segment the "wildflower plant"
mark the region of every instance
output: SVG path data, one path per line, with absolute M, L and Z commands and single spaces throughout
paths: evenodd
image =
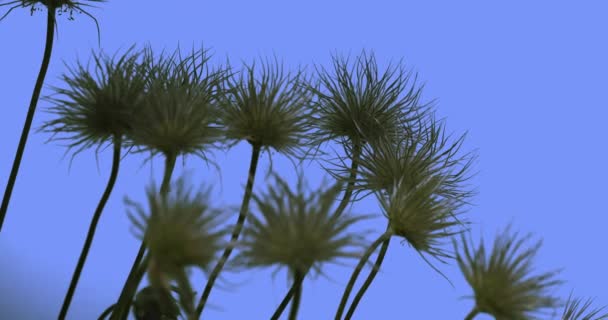
M 239 242 L 240 251 L 233 261 L 234 265 L 252 268 L 276 266 L 278 268 L 286 268 L 293 278 L 294 288 L 290 291 L 271 319 L 277 319 L 294 294 L 290 319 L 295 319 L 302 289 L 302 280 L 311 271 L 313 276 L 323 274 L 323 265 L 344 258 L 359 258 L 365 245 L 363 235 L 349 232 L 348 228 L 369 216 L 357 215 L 347 215 L 337 216 L 333 214 L 333 204 L 340 191 L 340 186 L 337 184 L 326 189 L 306 193 L 306 187 L 302 172 L 299 173 L 296 190 L 292 190 L 286 182 L 274 173 L 275 183 L 265 194 L 252 196 L 260 215 L 252 215 L 243 235 L 243 240 Z
M 388 219 L 387 230 L 370 245 L 354 271 L 344 293 L 336 314 L 336 320 L 341 318 L 354 285 L 365 263 L 379 246 L 380 250 L 370 275 L 356 295 L 346 314 L 346 319 L 350 319 L 354 313 L 358 304 L 379 270 L 386 254 L 391 237 L 395 236 L 401 238 L 418 252 L 425 261 L 427 255 L 445 263 L 454 256 L 444 248 L 445 241 L 465 230 L 467 225 L 464 207 L 475 193 L 464 183 L 471 177 L 469 169 L 475 158 L 471 153 L 457 157 L 463 138 L 450 142 L 443 129 L 432 116 L 410 133 L 402 131 L 401 135 L 364 147 L 361 159 L 360 177 L 356 181 L 354 189 L 357 194 L 362 192 L 375 193 L 380 203 L 383 215 Z M 441 272 L 429 263 L 434 270 Z
M 165 170 L 160 192 L 164 194 L 169 193 L 169 185 L 177 157 L 181 155 L 195 155 L 208 162 L 207 152 L 222 140 L 222 131 L 218 122 L 217 99 L 221 93 L 220 86 L 228 73 L 227 69 L 210 70 L 208 51 L 202 48 L 182 57 L 179 49 L 170 57 L 162 55 L 155 59 L 152 49 L 148 48 L 145 55 L 149 58 L 149 83 L 146 94 L 139 105 L 134 110 L 132 126 L 129 136 L 129 144 L 139 152 L 150 152 L 151 157 L 159 153 L 165 157 Z M 150 260 L 144 257 L 147 242 L 143 241 L 122 291 L 113 319 L 126 319 L 131 301 Z
M 310 106 L 312 95 L 306 87 L 307 80 L 301 71 L 294 75 L 284 73 L 282 65 L 275 59 L 274 64 L 267 61 L 261 64 L 261 72 L 256 74 L 255 64 L 247 66 L 237 79 L 229 78 L 225 85 L 224 94 L 219 97 L 220 117 L 228 148 L 243 140 L 248 142 L 252 146 L 252 151 L 247 182 L 244 195 L 236 225 L 231 235 L 231 242 L 237 241 L 246 220 L 253 189 L 259 158 L 262 151 L 272 149 L 284 155 L 298 157 L 302 155 L 302 148 L 309 143 L 305 135 L 310 129 L 312 120 Z M 201 315 L 216 280 L 232 252 L 233 248 L 228 247 L 210 275 L 197 308 L 197 314 Z
M 457 253 L 457 262 L 466 280 L 472 288 L 474 292 L 475 305 L 465 319 L 473 319 L 478 313 L 487 313 L 498 319 L 542 319 L 538 317 L 545 310 L 554 308 L 560 305 L 559 299 L 548 292 L 554 289 L 563 282 L 557 278 L 559 271 L 554 271 L 532 274 L 534 258 L 543 243 L 539 241 L 529 247 L 527 245 L 532 235 L 520 236 L 517 232 L 512 233 L 509 226 L 495 238 L 491 252 L 487 252 L 483 241 L 476 247 L 462 235 L 460 243 L 462 247 Z M 453 245 L 458 248 L 457 242 Z
M 6 6 L 10 6 L 6 13 L 0 17 L 0 21 L 7 17 L 13 10 L 21 6 L 25 8 L 29 7 L 32 13 L 36 10 L 36 5 L 39 3 L 47 7 L 47 24 L 45 46 L 41 66 L 34 87 L 28 110 L 9 177 L 0 207 L 0 232 L 4 222 L 12 193 L 17 177 L 33 119 L 51 58 L 56 24 L 56 17 L 57 13 L 70 12 L 70 19 L 73 19 L 72 14 L 75 10 L 83 13 L 93 19 L 97 25 L 98 35 L 98 40 L 100 41 L 99 27 L 95 18 L 82 7 L 90 6 L 87 2 L 103 2 L 106 0 L 87 0 L 84 2 L 79 2 L 68 0 L 16 0 L 0 3 L 0 7 Z
M 185 179 L 181 178 L 177 182 L 169 193 L 159 193 L 155 186 L 150 187 L 147 192 L 148 196 L 149 214 L 139 205 L 127 198 L 126 203 L 133 210 L 129 212 L 129 217 L 139 232 L 138 237 L 147 244 L 149 251 L 148 277 L 152 288 L 170 293 L 171 281 L 175 281 L 178 287 L 181 307 L 187 312 L 189 319 L 194 319 L 195 312 L 194 305 L 194 297 L 188 277 L 187 268 L 196 267 L 206 271 L 215 257 L 217 251 L 224 247 L 223 238 L 226 232 L 218 226 L 223 222 L 221 210 L 215 209 L 209 206 L 210 189 L 199 192 L 192 196 L 191 190 L 185 186 Z
M 60 313 L 60 319 L 66 315 L 91 246 L 99 220 L 117 179 L 124 136 L 130 131 L 131 113 L 144 95 L 147 74 L 145 64 L 141 60 L 141 52 L 134 52 L 132 47 L 120 56 L 109 57 L 104 53 L 93 53 L 94 71 L 78 62 L 75 68 L 68 67 L 68 72 L 61 77 L 66 87 L 53 87 L 55 94 L 46 98 L 53 105 L 47 110 L 56 118 L 46 122 L 39 130 L 53 134 L 49 140 L 68 141 L 68 151 L 74 150 L 72 158 L 84 150 L 96 146 L 96 152 L 107 143 L 113 145 L 113 158 L 111 172 L 108 183 L 90 223 L 89 230 Z

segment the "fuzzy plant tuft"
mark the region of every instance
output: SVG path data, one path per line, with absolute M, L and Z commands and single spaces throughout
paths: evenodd
M 601 313 L 605 308 L 605 306 L 597 308 L 590 309 L 594 299 L 589 298 L 584 301 L 579 298 L 574 298 L 571 293 L 566 302 L 561 318 L 561 320 L 599 320 L 608 319 L 608 312 Z
M 209 204 L 210 188 L 192 195 L 191 189 L 186 187 L 184 177 L 177 181 L 168 194 L 159 193 L 155 186 L 150 187 L 147 192 L 149 209 L 148 213 L 138 204 L 128 199 L 124 200 L 130 208 L 129 217 L 139 232 L 138 237 L 147 244 L 149 251 L 148 278 L 153 288 L 169 292 L 172 280 L 176 282 L 179 289 L 180 305 L 191 318 L 194 314 L 194 296 L 188 279 L 187 268 L 194 266 L 206 272 L 214 260 L 217 252 L 224 247 L 223 238 L 226 234 L 225 230 L 218 227 L 223 221 L 221 210 L 211 208 Z
M 559 306 L 559 299 L 551 295 L 550 291 L 555 290 L 563 282 L 557 278 L 559 271 L 553 271 L 533 274 L 533 263 L 536 255 L 541 246 L 542 240 L 528 246 L 531 235 L 521 236 L 516 232 L 512 234 L 510 226 L 496 236 L 491 252 L 487 252 L 483 241 L 475 248 L 471 240 L 461 235 L 461 247 L 457 255 L 458 264 L 466 280 L 472 288 L 474 293 L 475 305 L 466 319 L 473 319 L 478 313 L 486 313 L 498 319 L 524 320 L 529 319 L 545 319 L 541 315 Z M 454 245 L 457 250 L 459 246 L 454 240 Z

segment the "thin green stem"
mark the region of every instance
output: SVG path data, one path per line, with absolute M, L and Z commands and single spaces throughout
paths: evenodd
M 294 281 L 290 289 L 287 293 L 282 301 L 273 314 L 271 318 L 271 320 L 278 320 L 289 303 L 294 295 L 298 288 L 297 287 L 298 285 L 296 281 Z
M 65 319 L 83 268 L 85 263 L 96 231 L 97 225 L 115 184 L 119 169 L 120 157 L 120 153 L 122 145 L 122 140 L 120 136 L 115 136 L 113 143 L 113 158 L 110 176 L 107 185 L 94 213 L 87 234 L 76 268 L 74 272 L 60 312 L 58 318 L 60 320 Z
M 386 231 L 386 232 L 379 236 L 368 248 L 364 253 L 359 262 L 354 270 L 348 283 L 346 287 L 339 306 L 335 316 L 335 320 L 340 320 L 344 311 L 349 296 L 352 290 L 356 280 L 358 276 L 362 270 L 365 264 L 369 258 L 372 254 L 382 242 L 391 237 L 392 233 L 390 231 Z
M 179 288 L 178 294 L 182 308 L 185 312 L 188 320 L 194 320 L 198 319 L 195 312 L 194 297 L 193 291 L 186 273 L 182 271 L 177 276 L 177 281 Z
M 469 313 L 465 318 L 465 320 L 473 320 L 475 316 L 479 314 L 479 311 L 476 305 Z
M 20 165 L 33 119 L 41 91 L 50 61 L 52 50 L 54 37 L 56 8 L 51 5 L 47 7 L 47 24 L 45 48 L 41 65 L 31 98 L 29 107 L 14 160 L 0 208 L 0 232 L 6 216 L 12 192 L 18 173 Z
M 144 257 L 145 251 L 146 249 L 145 242 L 142 241 L 138 253 L 130 271 L 117 302 L 112 313 L 110 320 L 117 320 L 122 318 L 125 314 L 128 315 L 128 310 L 125 311 L 131 303 L 128 303 L 130 289 L 133 279 L 137 277 L 138 266 Z
M 236 243 L 241 232 L 246 219 L 249 207 L 249 203 L 251 198 L 261 147 L 257 145 L 252 145 L 253 148 L 251 157 L 247 183 L 246 185 L 244 197 L 241 206 L 240 211 L 236 225 L 231 235 L 231 243 Z M 228 246 L 225 250 L 222 256 L 212 271 L 209 278 L 203 293 L 199 301 L 197 308 L 197 316 L 200 317 L 210 294 L 216 280 L 232 252 L 234 246 Z
M 358 168 L 358 164 L 360 159 L 361 147 L 360 143 L 355 143 L 353 147 L 352 159 L 348 182 L 343 198 L 340 203 L 338 207 L 334 213 L 334 216 L 340 216 L 344 211 L 350 202 L 352 196 Z
M 289 316 L 289 320 L 296 320 L 298 312 L 301 299 L 302 291 L 302 284 L 304 279 L 304 275 L 299 271 L 295 271 L 294 274 L 294 282 L 296 286 L 295 292 L 294 294 L 290 312 Z
M 362 286 L 357 293 L 350 306 L 346 315 L 345 320 L 349 320 L 353 315 L 359 303 L 366 291 L 369 287 L 374 279 L 380 268 L 388 248 L 390 241 L 390 237 L 383 242 L 377 257 L 375 264 L 367 278 Z
M 124 285 L 115 310 L 112 315 L 111 320 L 123 319 L 127 319 L 130 307 L 139 285 L 145 273 L 150 259 L 148 254 L 144 257 L 146 246 L 145 241 L 142 241 L 136 258 L 129 273 L 129 275 Z M 165 154 L 165 169 L 163 179 L 160 190 L 161 197 L 166 197 L 170 190 L 170 182 L 175 166 L 177 156 L 173 154 Z
M 113 304 L 106 309 L 103 312 L 99 317 L 98 320 L 103 320 L 112 312 L 116 305 L 117 304 Z

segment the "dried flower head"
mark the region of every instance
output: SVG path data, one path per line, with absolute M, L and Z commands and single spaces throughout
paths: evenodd
M 594 299 L 589 298 L 583 302 L 580 298 L 573 298 L 571 293 L 567 301 L 562 315 L 561 320 L 597 320 L 608 319 L 608 312 L 600 314 L 605 307 L 590 309 Z
M 488 255 L 482 240 L 478 248 L 473 248 L 472 241 L 465 239 L 464 235 L 460 236 L 463 250 L 458 252 L 457 259 L 460 268 L 465 278 L 473 290 L 477 311 L 489 314 L 498 319 L 513 320 L 538 319 L 541 310 L 558 307 L 559 299 L 550 295 L 549 291 L 563 282 L 555 278 L 560 271 L 555 271 L 532 275 L 533 267 L 533 260 L 543 241 L 539 241 L 530 247 L 526 247 L 531 235 L 519 237 L 518 233 L 511 233 L 509 227 L 495 238 L 492 250 Z M 453 246 L 457 247 L 456 241 Z
M 443 258 L 452 258 L 451 254 L 443 248 L 444 241 L 464 231 L 465 223 L 457 217 L 463 212 L 458 210 L 458 206 L 453 200 L 436 196 L 437 190 L 444 182 L 444 176 L 432 175 L 415 183 L 411 180 L 407 181 L 404 179 L 395 183 L 388 196 L 378 194 L 383 213 L 389 219 L 389 227 L 392 234 L 403 238 L 416 250 L 420 253 L 426 253 L 443 262 Z
M 267 149 L 272 148 L 279 152 L 287 154 L 295 154 L 297 150 L 305 144 L 306 133 L 309 129 L 311 117 L 309 109 L 313 94 L 302 85 L 306 82 L 301 71 L 294 75 L 284 74 L 282 65 L 277 62 L 275 57 L 274 65 L 267 61 L 262 63 L 260 76 L 256 77 L 255 63 L 251 66 L 246 66 L 246 72 L 241 73 L 240 77 L 236 80 L 228 82 L 227 93 L 220 102 L 222 123 L 225 127 L 227 139 L 235 141 L 231 144 L 233 145 L 242 140 L 247 140 L 252 145 Z
M 305 183 L 301 172 L 298 178 L 296 192 L 292 191 L 286 182 L 274 173 L 276 185 L 271 187 L 266 194 L 253 196 L 261 217 L 250 215 L 249 226 L 243 231 L 242 249 L 234 260 L 236 264 L 251 267 L 264 267 L 274 265 L 286 267 L 292 272 L 298 271 L 305 274 L 311 269 L 317 274 L 321 274 L 322 263 L 332 262 L 340 258 L 358 258 L 361 254 L 346 251 L 352 247 L 363 248 L 365 244 L 363 237 L 345 231 L 352 225 L 367 216 L 355 216 L 344 215 L 337 217 L 332 215 L 332 205 L 335 201 L 340 189 L 337 185 L 324 190 L 312 191 L 307 195 L 304 193 Z
M 149 249 L 150 261 L 149 275 L 152 285 L 166 287 L 170 279 L 182 274 L 184 268 L 194 266 L 206 270 L 214 259 L 216 252 L 223 247 L 222 238 L 226 234 L 225 230 L 217 230 L 218 225 L 222 222 L 220 211 L 209 206 L 210 188 L 191 196 L 191 190 L 186 188 L 184 178 L 180 178 L 166 196 L 159 194 L 156 187 L 150 187 L 147 192 L 149 207 L 149 214 L 147 215 L 142 207 L 127 198 L 125 202 L 139 216 L 139 220 L 133 212 L 129 211 L 129 217 L 134 225 L 141 233 L 137 236 L 145 241 Z
M 194 52 L 182 58 L 179 49 L 171 56 L 161 55 L 154 60 L 152 50 L 148 49 L 147 54 L 152 62 L 150 68 L 150 84 L 144 98 L 137 108 L 134 115 L 133 130 L 129 136 L 133 144 L 137 146 L 139 151 L 150 151 L 153 155 L 160 152 L 166 155 L 176 156 L 188 154 L 199 155 L 202 159 L 207 159 L 205 151 L 222 136 L 221 128 L 217 125 L 218 117 L 216 102 L 218 91 L 218 86 L 225 80 L 226 70 L 210 71 L 208 66 L 210 57 L 207 56 L 207 51 L 202 49 Z
M 309 87 L 317 96 L 315 119 L 315 124 L 318 129 L 312 136 L 319 143 L 338 139 L 345 144 L 362 144 L 392 137 L 402 131 L 404 126 L 408 128 L 414 125 L 416 120 L 421 118 L 426 113 L 424 106 L 419 103 L 422 87 L 416 88 L 415 80 L 410 87 L 411 72 L 406 72 L 401 62 L 397 66 L 389 65 L 384 72 L 380 73 L 373 53 L 368 55 L 364 52 L 356 58 L 353 66 L 349 66 L 349 59 L 332 56 L 334 71 L 335 75 L 322 68 L 315 67 L 320 84 Z
M 12 5 L 2 17 L 0 17 L 0 21 L 10 14 L 13 10 L 19 7 L 26 8 L 30 8 L 31 14 L 40 9 L 36 7 L 37 4 L 41 4 L 48 8 L 46 10 L 57 11 L 60 15 L 67 12 L 69 15 L 68 20 L 74 20 L 73 13 L 76 12 L 84 14 L 92 19 L 96 24 L 98 35 L 98 39 L 100 42 L 100 34 L 98 20 L 83 8 L 86 7 L 95 7 L 88 3 L 97 3 L 106 2 L 106 0 L 86 0 L 82 1 L 64 0 L 15 0 L 0 4 L 0 6 L 5 6 Z
M 54 94 L 44 98 L 53 104 L 47 111 L 56 116 L 54 120 L 48 121 L 39 129 L 53 134 L 49 140 L 53 140 L 56 134 L 62 134 L 67 136 L 55 139 L 72 141 L 68 144 L 68 149 L 77 148 L 74 155 L 97 144 L 98 149 L 116 137 L 122 137 L 129 132 L 131 125 L 131 115 L 136 105 L 138 105 L 144 96 L 147 76 L 145 62 L 138 61 L 142 56 L 141 52 L 134 52 L 132 47 L 122 55 L 109 57 L 103 52 L 93 53 L 94 71 L 90 70 L 89 64 L 83 66 L 79 61 L 74 69 L 67 66 L 68 72 L 61 77 L 66 86 L 62 88 L 53 86 Z
M 389 139 L 382 140 L 371 146 L 367 146 L 362 149 L 361 158 L 359 162 L 358 175 L 355 181 L 355 196 L 363 193 L 363 197 L 372 192 L 381 193 L 390 193 L 392 188 L 398 183 L 408 190 L 414 187 L 420 182 L 432 176 L 442 176 L 441 182 L 434 190 L 434 195 L 449 199 L 455 204 L 468 204 L 471 197 L 475 195 L 476 191 L 470 189 L 465 183 L 474 175 L 470 173 L 470 168 L 476 157 L 472 152 L 462 155 L 458 155 L 463 142 L 465 135 L 453 142 L 449 141 L 451 136 L 446 136 L 444 124 L 437 122 L 433 117 L 424 124 L 419 125 L 415 132 L 407 135 L 401 134 Z M 330 172 L 334 178 L 346 182 L 349 166 L 343 164 Z

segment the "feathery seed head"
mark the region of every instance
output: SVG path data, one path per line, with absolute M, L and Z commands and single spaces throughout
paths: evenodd
M 489 314 L 498 319 L 511 319 L 515 320 L 536 319 L 541 310 L 556 308 L 559 304 L 559 299 L 550 295 L 548 291 L 554 289 L 563 282 L 555 278 L 560 271 L 554 271 L 533 275 L 533 260 L 543 242 L 539 241 L 531 247 L 526 247 L 531 235 L 520 237 L 518 233 L 510 233 L 510 226 L 495 238 L 492 250 L 488 255 L 482 240 L 477 248 L 473 248 L 472 241 L 465 239 L 465 235 L 461 236 L 462 251 L 458 251 L 457 260 L 460 268 L 465 278 L 473 290 L 477 309 L 481 312 Z M 457 247 L 455 240 L 453 245 Z
M 138 61 L 142 57 L 141 52 L 133 52 L 133 46 L 122 55 L 110 57 L 103 53 L 93 53 L 94 71 L 91 71 L 89 65 L 84 66 L 78 61 L 75 68 L 68 67 L 68 72 L 61 77 L 66 86 L 62 88 L 58 87 L 53 87 L 55 94 L 44 98 L 53 104 L 47 111 L 56 116 L 54 120 L 48 121 L 39 129 L 53 134 L 50 140 L 54 140 L 56 134 L 63 134 L 67 136 L 55 139 L 72 141 L 68 144 L 69 149 L 76 148 L 75 154 L 94 145 L 99 147 L 117 137 L 121 138 L 130 131 L 132 120 L 131 116 L 135 106 L 141 102 L 145 92 L 147 74 L 145 63 Z
M 305 194 L 303 177 L 301 172 L 295 192 L 278 175 L 274 174 L 276 185 L 271 187 L 266 194 L 260 196 L 254 195 L 253 198 L 261 216 L 250 215 L 249 226 L 243 231 L 242 250 L 234 260 L 238 265 L 250 267 L 262 267 L 274 265 L 286 267 L 293 272 L 297 271 L 305 273 L 312 268 L 316 274 L 322 274 L 322 264 L 341 258 L 358 258 L 360 254 L 346 251 L 354 247 L 363 249 L 366 243 L 362 237 L 346 231 L 352 224 L 368 217 L 343 215 L 339 217 L 332 216 L 332 206 L 340 192 L 338 185 L 325 189 Z
M 135 112 L 132 132 L 129 136 L 131 143 L 138 147 L 138 152 L 149 151 L 153 154 L 160 153 L 176 156 L 180 155 L 193 154 L 207 160 L 206 151 L 223 136 L 221 128 L 218 124 L 218 113 L 216 103 L 219 85 L 225 80 L 226 70 L 210 71 L 207 51 L 202 49 L 182 58 L 179 49 L 171 56 L 167 57 L 162 55 L 151 64 L 150 69 L 151 76 L 147 93 Z M 147 50 L 147 56 L 153 57 L 152 50 Z
M 392 137 L 400 132 L 407 123 L 406 128 L 411 126 L 426 113 L 425 106 L 419 103 L 422 87 L 416 88 L 415 80 L 410 87 L 411 72 L 406 72 L 400 62 L 397 66 L 389 65 L 383 73 L 379 73 L 377 63 L 373 53 L 368 55 L 364 52 L 355 59 L 354 65 L 350 66 L 348 59 L 333 56 L 334 75 L 323 68 L 316 67 L 319 83 L 309 88 L 317 95 L 315 122 L 318 130 L 313 136 L 318 143 L 338 139 L 345 144 L 362 144 Z
M 391 232 L 395 235 L 403 238 L 416 250 L 421 253 L 426 253 L 440 260 L 453 257 L 443 248 L 444 241 L 453 236 L 462 232 L 465 224 L 457 218 L 461 213 L 452 200 L 436 196 L 436 190 L 444 182 L 444 177 L 435 175 L 415 183 L 404 180 L 397 182 L 388 195 L 378 195 L 384 215 L 388 218 Z
M 138 237 L 144 240 L 148 246 L 151 259 L 150 270 L 151 282 L 157 286 L 166 287 L 170 279 L 179 276 L 186 267 L 195 266 L 205 270 L 213 260 L 217 251 L 223 247 L 222 239 L 225 234 L 225 230 L 217 231 L 217 227 L 222 221 L 220 211 L 209 206 L 210 188 L 191 196 L 191 190 L 186 188 L 185 179 L 181 177 L 166 196 L 161 195 L 154 186 L 150 187 L 147 192 L 149 207 L 149 214 L 147 215 L 141 206 L 128 199 L 125 200 L 126 204 L 135 211 L 139 218 L 135 217 L 134 213 L 129 211 L 129 217 L 140 233 Z
M 605 307 L 590 309 L 594 299 L 589 298 L 583 302 L 581 298 L 573 298 L 572 294 L 570 294 L 564 308 L 561 320 L 599 320 L 608 319 L 608 312 L 600 314 Z
M 262 62 L 261 72 L 257 78 L 255 64 L 246 67 L 246 72 L 241 73 L 240 77 L 236 80 L 228 82 L 227 94 L 223 97 L 220 104 L 222 122 L 226 129 L 225 133 L 227 138 L 234 141 L 232 145 L 242 140 L 246 140 L 251 144 L 267 149 L 272 148 L 281 153 L 293 154 L 305 144 L 306 133 L 310 128 L 310 122 L 311 118 L 309 109 L 313 94 L 301 84 L 306 82 L 301 71 L 294 75 L 283 73 L 283 66 L 277 62 L 275 57 L 274 67 L 269 61 Z
M 355 182 L 355 194 L 375 192 L 385 192 L 390 193 L 392 188 L 398 183 L 404 188 L 411 189 L 420 182 L 433 176 L 441 176 L 442 180 L 436 180 L 440 183 L 433 188 L 434 195 L 449 199 L 453 205 L 460 204 L 467 204 L 469 199 L 475 194 L 475 190 L 469 190 L 465 182 L 471 178 L 470 167 L 476 157 L 471 153 L 458 157 L 458 153 L 464 140 L 464 135 L 451 144 L 449 140 L 450 136 L 446 136 L 444 127 L 432 118 L 426 124 L 420 125 L 413 134 L 407 135 L 402 134 L 390 140 L 379 141 L 374 145 L 363 148 L 358 170 L 358 177 Z M 343 166 L 333 175 L 337 180 L 344 176 L 349 167 Z

